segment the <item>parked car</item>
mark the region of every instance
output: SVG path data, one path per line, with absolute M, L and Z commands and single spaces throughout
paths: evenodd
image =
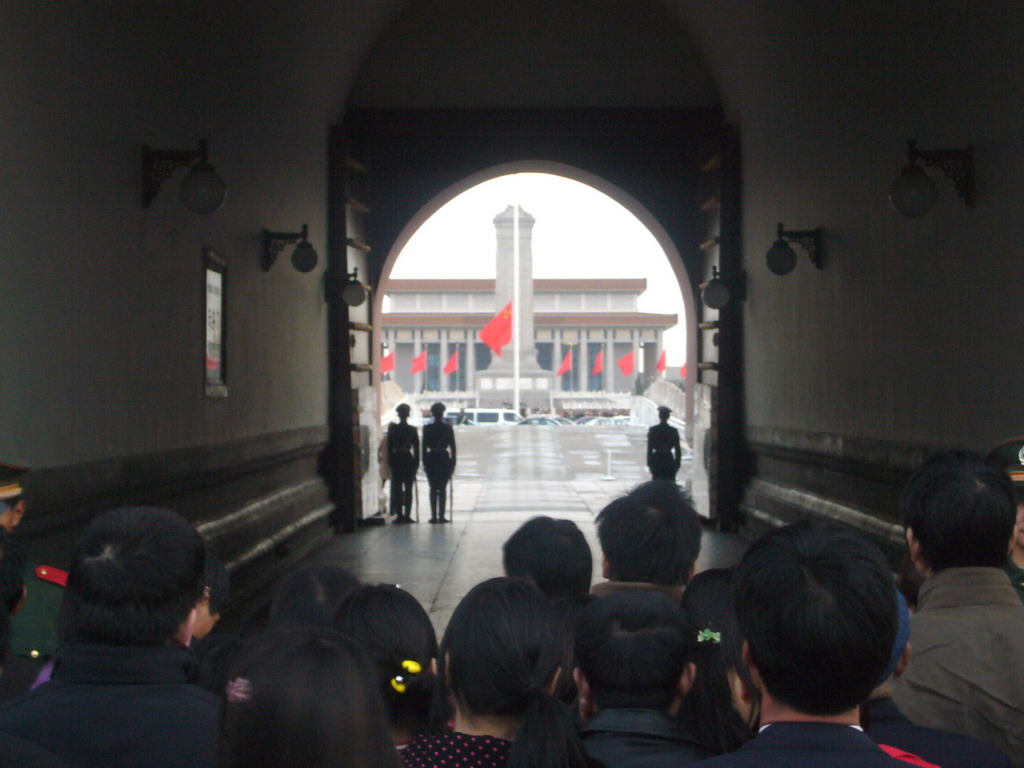
M 524 418 L 519 422 L 519 426 L 561 426 L 561 423 L 559 422 L 557 417 L 546 415 L 535 415 Z
M 516 425 L 523 419 L 512 409 L 494 408 L 466 408 L 462 413 L 462 424 L 478 426 Z

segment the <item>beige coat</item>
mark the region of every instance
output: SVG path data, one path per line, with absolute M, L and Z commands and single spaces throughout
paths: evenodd
M 1006 751 L 1018 768 L 1024 768 L 1024 607 L 1004 571 L 997 568 L 952 568 L 941 571 L 924 582 L 919 595 L 918 612 L 912 617 L 910 641 L 914 655 L 905 673 L 896 681 L 893 699 L 913 723 L 975 737 Z

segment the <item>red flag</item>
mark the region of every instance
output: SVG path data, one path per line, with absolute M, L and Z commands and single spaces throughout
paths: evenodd
M 381 357 L 380 368 L 382 374 L 393 372 L 395 367 L 395 353 L 393 351 Z
M 680 370 L 680 375 L 683 379 L 687 378 L 687 365 L 684 363 Z
M 412 359 L 411 369 L 411 373 L 415 374 L 419 372 L 426 371 L 427 365 L 427 351 L 424 349 L 420 354 Z
M 455 372 L 459 370 L 459 352 L 457 347 L 456 347 L 446 364 L 442 372 L 447 375 Z
M 634 366 L 634 351 L 631 351 L 617 361 L 617 365 L 622 372 L 624 376 L 630 376 L 633 374 Z
M 659 374 L 664 374 L 666 370 L 666 352 L 667 351 L 663 350 L 659 358 L 657 363 L 656 370 Z
M 599 349 L 599 350 L 595 360 L 592 372 L 592 376 L 597 376 L 601 374 L 603 370 L 603 358 L 604 348 Z
M 555 375 L 557 376 L 561 376 L 572 369 L 572 348 L 569 348 L 558 370 Z
M 512 339 L 512 301 L 507 306 L 486 324 L 479 334 L 480 341 L 484 343 L 496 354 L 500 357 L 502 347 L 510 343 Z

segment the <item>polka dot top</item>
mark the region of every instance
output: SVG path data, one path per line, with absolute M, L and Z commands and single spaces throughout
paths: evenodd
M 457 732 L 443 735 L 420 735 L 407 747 L 399 753 L 406 768 L 504 768 L 507 762 L 511 741 L 488 736 L 473 736 Z

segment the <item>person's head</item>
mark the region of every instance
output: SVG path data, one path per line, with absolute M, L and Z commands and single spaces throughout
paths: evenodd
M 571 521 L 542 516 L 529 519 L 503 544 L 503 563 L 506 576 L 531 579 L 549 598 L 555 599 L 588 593 L 590 588 L 593 565 L 590 548 L 579 528 Z
M 1004 472 L 988 464 L 977 455 L 963 451 L 951 451 L 934 455 L 913 474 L 902 492 L 900 504 L 910 555 L 918 569 L 927 577 L 944 569 L 958 567 L 1002 567 L 1006 560 L 1016 520 L 1016 499 L 1010 479 Z
M 593 601 L 585 610 L 578 624 L 575 643 L 577 668 L 576 681 L 580 691 L 580 712 L 589 719 L 597 710 L 630 708 L 675 712 L 692 682 L 694 667 L 691 661 L 692 640 L 686 631 L 686 618 L 681 608 L 663 595 L 642 590 L 610 594 Z
M 272 631 L 249 642 L 235 666 L 225 694 L 220 743 L 221 768 L 279 768 L 286 765 L 307 768 L 398 768 L 399 761 L 387 730 L 384 708 L 368 662 L 350 639 L 323 628 L 293 628 Z
M 435 421 L 436 422 L 440 421 L 444 414 L 446 409 L 443 403 L 437 402 L 431 406 L 430 410 Z
M 0 527 L 0 601 L 2 605 L 0 612 L 9 615 L 16 613 L 25 596 L 24 574 L 26 566 L 26 559 L 24 549 L 19 542 L 5 530 Z
M 668 586 L 684 585 L 692 575 L 701 544 L 701 526 L 691 498 L 672 481 L 656 480 L 640 484 L 628 494 L 612 501 L 601 511 L 596 520 L 599 539 L 604 559 L 604 576 L 613 581 L 650 583 Z
M 438 645 L 434 628 L 424 608 L 412 595 L 395 585 L 359 586 L 342 599 L 334 620 L 335 629 L 353 640 L 361 647 L 375 667 L 377 685 L 387 706 L 393 735 L 396 741 L 407 741 L 417 734 L 437 730 L 438 722 L 436 662 Z
M 898 624 L 894 579 L 878 547 L 848 528 L 805 521 L 770 532 L 750 546 L 735 573 L 735 600 L 737 619 L 745 641 L 745 658 L 763 697 L 801 714 L 820 717 L 847 714 L 867 699 L 888 663 Z
M 534 584 L 521 579 L 493 578 L 475 586 L 458 604 L 448 624 L 440 650 L 446 688 L 455 708 L 456 721 L 492 717 L 519 722 L 508 759 L 509 768 L 567 768 L 584 765 L 585 757 L 568 708 L 549 693 L 559 673 L 560 648 L 557 619 L 551 602 Z
M 334 616 L 343 597 L 359 585 L 359 581 L 341 566 L 309 566 L 290 571 L 278 586 L 271 604 L 267 623 L 269 628 L 300 627 L 332 627 Z
M 204 593 L 205 548 L 199 534 L 177 513 L 162 508 L 134 507 L 116 509 L 94 518 L 82 531 L 69 571 L 61 611 L 61 633 L 63 643 L 123 646 L 160 646 L 171 640 L 188 646 L 197 605 Z
M 1013 549 L 1020 555 L 1024 555 L 1024 438 L 1017 438 L 997 446 L 985 457 L 988 463 L 1006 473 L 1013 484 L 1017 503 L 1017 514 L 1013 540 Z
M 667 422 L 671 414 L 671 409 L 666 406 L 660 406 L 658 409 L 658 415 L 661 422 Z
M 222 562 L 207 549 L 205 565 L 205 575 L 206 593 L 197 607 L 197 617 L 192 630 L 192 636 L 197 639 L 201 639 L 211 632 L 220 619 L 223 608 L 230 595 L 230 577 Z
M 399 418 L 402 422 L 406 421 L 410 415 L 411 409 L 409 405 L 405 403 L 400 403 L 396 408 L 396 412 Z
M 712 755 L 733 752 L 756 733 L 760 713 L 758 692 L 742 659 L 743 640 L 735 614 L 732 569 L 712 569 L 700 572 L 691 580 L 683 594 L 682 605 L 688 620 L 688 636 L 695 641 L 694 657 L 696 671 L 693 685 L 682 702 L 680 716 L 690 732 Z
M 21 485 L 21 479 L 28 472 L 27 468 L 9 464 L 0 464 L 0 528 L 10 533 L 20 524 L 26 508 Z

